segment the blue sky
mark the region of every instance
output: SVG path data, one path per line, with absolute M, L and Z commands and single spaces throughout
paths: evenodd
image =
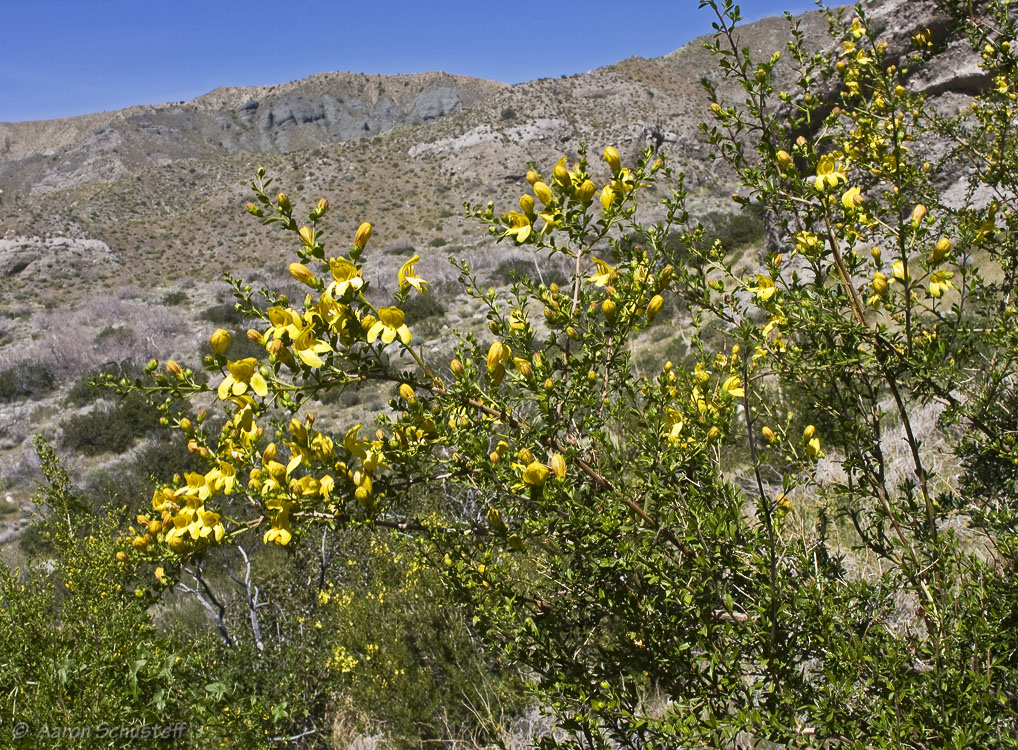
M 362 0 L 358 2 L 327 0 L 247 0 L 0 0 L 0 121 L 44 119 L 194 98 L 218 86 L 276 84 L 327 71 L 394 74 L 437 70 L 509 82 L 581 72 L 634 55 L 649 57 L 665 54 L 710 29 L 710 12 L 697 10 L 697 0 L 544 2 L 506 2 L 502 0 Z M 747 19 L 813 9 L 812 0 L 750 0 L 741 4 Z

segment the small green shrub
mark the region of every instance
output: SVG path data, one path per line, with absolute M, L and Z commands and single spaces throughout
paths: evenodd
M 56 384 L 56 378 L 48 365 L 37 363 L 22 362 L 0 373 L 0 401 L 10 401 L 21 398 L 35 398 L 53 390 Z
M 62 443 L 64 447 L 85 455 L 96 455 L 104 453 L 120 453 L 126 450 L 139 438 L 157 426 L 159 422 L 159 414 L 149 406 L 144 397 L 134 392 L 115 402 L 101 401 L 88 413 L 72 416 L 62 423 Z
M 162 304 L 168 306 L 176 306 L 186 303 L 189 299 L 187 294 L 182 290 L 174 290 L 164 295 L 162 299 Z

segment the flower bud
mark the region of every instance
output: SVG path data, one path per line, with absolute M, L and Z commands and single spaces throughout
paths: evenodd
M 282 340 L 278 339 L 275 339 L 267 344 L 266 349 L 271 356 L 278 356 L 282 352 L 285 347 Z
M 660 295 L 654 295 L 647 306 L 646 314 L 649 321 L 653 321 L 662 308 L 664 303 L 663 297 Z
M 455 377 L 459 378 L 463 376 L 465 372 L 464 366 L 461 361 L 457 359 L 453 359 L 450 364 L 450 368 Z
M 253 203 L 248 202 L 245 207 L 248 212 L 255 216 L 260 217 L 264 215 L 262 209 L 257 205 Z
M 179 425 L 181 430 L 189 435 L 194 430 L 194 426 L 191 420 L 185 417 L 181 419 Z
M 297 262 L 289 264 L 289 272 L 294 279 L 310 287 L 315 287 L 317 280 L 313 273 L 304 265 Z
M 319 201 L 317 205 L 315 211 L 319 218 L 326 213 L 329 207 L 329 203 L 327 198 L 323 197 Z
M 535 202 L 533 196 L 525 194 L 521 196 L 519 203 L 524 213 L 529 215 L 533 213 Z
M 537 172 L 533 170 L 528 170 L 526 174 L 526 179 L 528 183 L 532 186 L 540 180 L 539 176 Z
M 911 216 L 911 222 L 914 227 L 918 227 L 919 225 L 927 215 L 927 208 L 922 204 L 917 204 L 913 209 Z
M 815 427 L 811 424 L 806 427 L 803 431 L 803 440 L 807 442 L 813 438 L 815 433 Z
M 309 227 L 305 225 L 300 227 L 299 232 L 299 236 L 303 244 L 310 248 L 314 245 L 314 231 Z
M 881 261 L 881 257 L 882 253 L 881 249 L 877 246 L 874 246 L 871 251 L 871 255 L 874 261 L 878 263 Z
M 674 272 L 674 267 L 670 264 L 663 268 L 658 277 L 655 290 L 660 291 L 666 288 L 670 282 L 671 279 Z
M 566 462 L 564 457 L 558 453 L 554 453 L 549 461 L 549 465 L 557 480 L 561 482 L 566 478 Z
M 585 204 L 591 201 L 596 191 L 596 186 L 591 180 L 587 179 L 579 186 L 577 193 L 581 201 Z
M 601 306 L 602 312 L 608 321 L 612 322 L 616 319 L 617 311 L 615 302 L 610 299 L 606 299 Z
M 246 331 L 246 335 L 248 339 L 255 343 L 262 343 L 262 334 L 257 330 L 252 328 Z
M 490 373 L 494 371 L 498 365 L 502 362 L 505 349 L 504 345 L 499 341 L 494 341 L 491 345 L 487 357 L 487 369 Z
M 555 383 L 553 379 L 549 377 L 544 382 L 543 387 L 546 392 L 550 392 L 555 388 Z
M 414 390 L 408 383 L 401 383 L 399 387 L 399 394 L 406 402 L 412 405 L 417 404 L 417 398 Z
M 621 162 L 619 153 L 615 147 L 607 146 L 604 150 L 603 156 L 604 160 L 615 175 L 621 170 Z
M 775 432 L 768 426 L 764 426 L 762 429 L 762 433 L 764 437 L 768 442 L 772 443 L 776 440 L 777 436 Z
M 563 186 L 566 186 L 570 184 L 570 175 L 565 163 L 565 156 L 554 166 L 553 171 L 553 176 L 556 182 Z
M 280 192 L 277 197 L 277 201 L 279 209 L 283 212 L 287 213 L 291 211 L 292 207 L 291 201 L 285 193 Z
M 603 210 L 608 211 L 615 199 L 615 194 L 610 186 L 606 185 L 601 191 L 600 200 Z
M 229 332 L 220 328 L 212 333 L 209 340 L 211 348 L 215 354 L 220 355 L 224 354 L 227 350 L 231 341 L 231 336 Z
M 951 248 L 951 242 L 949 238 L 945 237 L 941 237 L 937 242 L 934 248 L 933 255 L 933 262 L 941 262 L 949 253 Z
M 499 533 L 505 533 L 507 528 L 502 518 L 499 510 L 495 508 L 490 508 L 487 512 L 487 521 L 492 528 Z
M 361 224 L 356 233 L 354 241 L 354 248 L 358 250 L 363 250 L 372 235 L 372 224 L 365 222 Z
M 533 184 L 533 191 L 537 198 L 542 201 L 542 203 L 546 205 L 551 204 L 554 200 L 553 194 L 547 184 L 541 181 L 538 181 Z
M 183 371 L 179 364 L 172 360 L 168 360 L 165 365 L 167 372 L 173 375 L 178 377 L 182 375 Z
M 776 159 L 779 166 L 782 170 L 789 170 L 794 164 L 792 157 L 784 150 L 779 150 L 776 155 Z

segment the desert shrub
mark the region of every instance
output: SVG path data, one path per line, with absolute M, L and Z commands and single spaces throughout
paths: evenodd
M 461 336 L 453 361 L 435 358 L 406 324 L 405 307 L 424 281 L 405 264 L 392 297 L 378 293 L 363 253 L 372 229 L 363 223 L 345 254 L 321 245 L 328 206 L 320 202 L 302 227 L 289 198 L 269 196 L 265 170 L 258 171 L 250 212 L 288 234 L 296 254 L 291 273 L 311 290 L 302 303 L 266 306 L 235 279 L 239 307 L 265 334 L 268 355 L 239 359 L 225 340 L 205 362 L 227 421 L 211 431 L 187 411 L 163 412 L 188 437 L 207 470 L 160 486 L 150 505 L 161 525 L 135 557 L 184 569 L 257 536 L 270 548 L 305 549 L 321 529 L 393 530 L 406 547 L 381 551 L 397 563 L 396 577 L 433 576 L 468 614 L 470 626 L 500 658 L 519 667 L 560 731 L 541 740 L 548 748 L 785 746 L 874 747 L 1014 747 L 1018 736 L 1018 654 L 1014 472 L 1018 320 L 1009 295 L 1018 274 L 1018 151 L 1010 134 L 1018 75 L 1011 53 L 1017 31 L 1008 4 L 945 3 L 944 40 L 919 31 L 899 60 L 868 33 L 863 9 L 829 19 L 837 54 L 813 54 L 794 23 L 789 28 L 794 94 L 774 90 L 779 53 L 758 61 L 737 44 L 737 7 L 708 1 L 719 30 L 710 46 L 726 79 L 742 92 L 733 106 L 705 81 L 712 104 L 703 137 L 742 183 L 736 200 L 748 214 L 694 223 L 686 210 L 683 181 L 650 149 L 626 166 L 611 146 L 592 164 L 584 147 L 543 174 L 533 167 L 519 211 L 470 208 L 470 215 L 499 240 L 569 265 L 570 275 L 555 289 L 522 278 L 507 291 L 484 290 L 468 263 L 457 263 L 461 285 L 488 320 L 488 334 Z M 993 84 L 955 118 L 931 115 L 903 72 L 929 60 L 933 48 L 967 36 Z M 370 429 L 325 430 L 304 405 L 326 385 L 387 389 L 391 407 Z M 692 348 L 682 361 L 634 364 L 633 342 L 671 339 L 677 315 L 684 314 Z M 991 199 L 973 187 L 960 206 L 938 192 L 945 170 L 973 164 Z M 761 206 L 791 246 L 754 259 L 738 251 L 759 235 Z M 662 220 L 643 221 L 640 199 L 654 182 L 668 182 Z M 151 391 L 203 392 L 189 374 L 155 373 Z M 372 641 L 354 641 L 333 656 L 352 670 L 367 664 Z M 428 709 L 426 682 L 402 684 L 409 716 Z M 294 611 L 322 590 L 307 573 L 291 581 Z M 359 689 L 378 697 L 395 685 L 398 657 L 378 684 L 366 676 Z M 937 136 L 946 155 L 934 167 L 917 147 Z M 412 612 L 412 601 L 376 588 L 372 594 Z M 320 667 L 314 660 L 294 669 L 294 686 Z M 440 621 L 416 624 L 425 635 L 445 629 Z M 662 321 L 667 296 L 675 316 Z M 964 470 L 959 480 L 942 457 Z
M 94 455 L 104 453 L 123 453 L 137 440 L 159 425 L 159 415 L 149 405 L 144 397 L 134 392 L 116 401 L 102 400 L 86 413 L 74 415 L 63 421 L 61 427 L 63 447 L 85 455 Z
M 184 290 L 173 290 L 164 295 L 161 301 L 162 304 L 168 306 L 175 306 L 184 304 L 190 299 Z
M 244 315 L 237 310 L 233 302 L 222 302 L 210 306 L 203 311 L 202 317 L 209 322 L 214 324 L 235 327 L 240 327 L 245 321 Z
M 403 307 L 404 312 L 408 323 L 418 323 L 431 318 L 443 316 L 446 310 L 440 299 L 441 295 L 433 293 L 431 294 L 418 296 L 407 300 Z
M 34 362 L 23 362 L 14 365 L 0 372 L 0 401 L 10 401 L 23 398 L 36 398 L 53 390 L 56 385 L 56 379 L 52 370 L 48 365 Z

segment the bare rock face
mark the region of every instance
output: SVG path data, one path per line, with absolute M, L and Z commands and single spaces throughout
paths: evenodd
M 326 145 L 368 135 L 376 135 L 401 126 L 418 125 L 459 112 L 505 88 L 505 84 L 438 73 L 398 76 L 330 73 L 279 86 L 218 89 L 190 102 L 153 106 L 141 106 L 115 112 L 40 122 L 0 123 L 0 188 L 35 196 L 71 188 L 94 181 L 110 182 L 149 167 L 190 158 L 207 160 L 241 152 L 283 153 Z
M 77 272 L 112 260 L 113 254 L 108 246 L 100 240 L 63 237 L 36 237 L 16 236 L 0 239 L 0 277 L 7 278 L 23 275 L 27 277 L 51 275 L 57 269 L 67 272 Z

